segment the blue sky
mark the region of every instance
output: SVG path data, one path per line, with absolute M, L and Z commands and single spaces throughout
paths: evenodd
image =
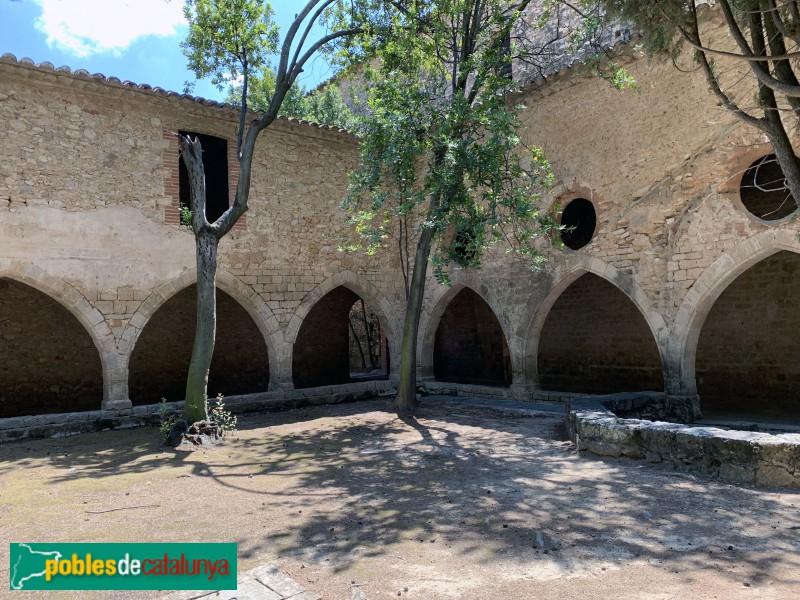
M 37 62 L 49 61 L 56 67 L 64 65 L 139 83 L 144 83 L 180 92 L 187 80 L 194 80 L 193 74 L 186 69 L 186 60 L 178 47 L 187 32 L 182 13 L 183 0 L 0 0 L 0 54 L 11 53 L 18 58 L 27 57 Z M 272 0 L 276 21 L 284 32 L 302 4 L 300 0 Z M 317 58 L 301 77 L 301 84 L 311 87 L 333 74 L 322 59 Z M 221 100 L 225 95 L 206 82 L 198 82 L 193 93 L 206 98 Z

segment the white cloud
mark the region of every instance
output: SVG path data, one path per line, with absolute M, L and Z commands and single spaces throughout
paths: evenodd
M 177 28 L 185 24 L 182 12 L 183 0 L 35 0 L 42 6 L 42 15 L 36 20 L 36 27 L 47 35 L 47 45 L 79 57 L 84 57 L 94 54 L 107 54 L 120 55 L 137 39 L 148 35 L 167 36 L 177 33 Z

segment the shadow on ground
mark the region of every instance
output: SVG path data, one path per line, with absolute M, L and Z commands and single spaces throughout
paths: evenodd
M 712 569 L 723 578 L 749 586 L 800 586 L 800 495 L 731 486 L 641 462 L 578 456 L 565 437 L 561 416 L 541 413 L 523 416 L 490 409 L 443 403 L 425 404 L 415 417 L 400 419 L 386 411 L 387 403 L 377 401 L 245 417 L 242 430 L 223 447 L 200 453 L 176 453 L 159 447 L 155 429 L 115 432 L 3 446 L 0 481 L 14 469 L 54 468 L 51 485 L 78 479 L 100 480 L 125 475 L 142 476 L 171 468 L 199 479 L 207 505 L 231 511 L 230 537 L 239 543 L 241 559 L 269 555 L 299 562 L 328 562 L 337 573 L 364 572 L 365 564 L 387 563 L 397 570 L 416 574 L 437 570 L 446 580 L 450 569 L 516 570 L 520 577 L 554 578 L 637 560 L 678 573 L 688 585 L 698 571 Z

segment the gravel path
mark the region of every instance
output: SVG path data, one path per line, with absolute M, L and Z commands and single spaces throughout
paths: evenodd
M 800 494 L 738 487 L 696 477 L 642 462 L 577 455 L 565 437 L 562 413 L 528 412 L 426 399 L 416 419 L 398 419 L 383 401 L 313 408 L 242 418 L 243 429 L 224 445 L 210 450 L 179 454 L 159 448 L 154 429 L 87 434 L 66 439 L 0 445 L 0 539 L 0 564 L 8 564 L 8 541 L 237 541 L 241 572 L 271 562 L 322 599 L 439 598 L 500 599 L 559 598 L 677 599 L 800 598 Z M 156 598 L 164 594 L 119 592 L 95 597 Z M 91 598 L 91 592 L 64 593 L 58 597 Z

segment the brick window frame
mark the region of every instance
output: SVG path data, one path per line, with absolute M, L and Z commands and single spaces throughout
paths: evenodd
M 175 132 L 178 128 L 165 128 L 162 132 L 163 139 L 166 143 L 163 154 L 163 162 L 166 172 L 164 183 L 164 195 L 171 200 L 164 210 L 164 224 L 180 226 L 180 170 L 179 141 Z M 222 138 L 227 140 L 228 183 L 229 205 L 233 202 L 239 178 L 238 161 L 235 142 L 227 138 Z M 247 215 L 245 212 L 234 225 L 233 230 L 247 230 Z

